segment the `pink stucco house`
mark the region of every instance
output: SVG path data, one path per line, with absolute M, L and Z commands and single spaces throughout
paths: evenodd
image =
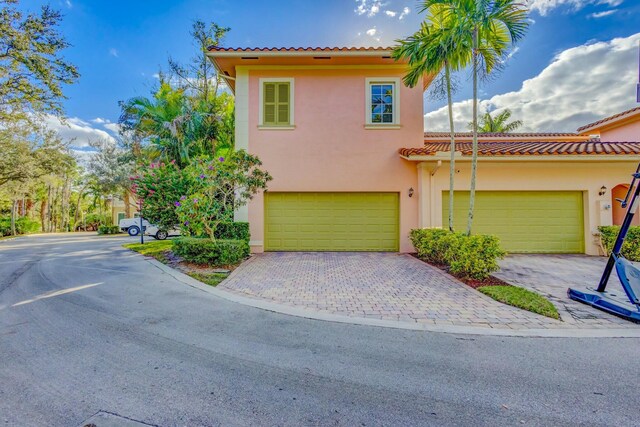
M 241 49 L 212 47 L 207 54 L 236 97 L 236 147 L 258 155 L 274 178 L 267 191 L 236 212 L 236 220 L 250 221 L 252 251 L 414 251 L 407 234 L 415 227 L 442 227 L 448 205 L 448 134 L 423 132 L 423 93 L 431 81 L 426 75 L 421 86 L 409 89 L 401 82 L 407 65 L 393 61 L 388 48 L 272 48 Z M 640 117 L 633 110 L 581 128 L 580 133 L 484 134 L 481 139 L 475 231 L 498 234 L 507 250 L 514 252 L 569 252 L 596 254 L 600 251 L 594 233 L 599 225 L 611 224 L 617 219 L 611 196 L 627 182 L 640 157 Z M 468 197 L 471 134 L 459 134 L 455 205 L 457 222 L 462 228 Z

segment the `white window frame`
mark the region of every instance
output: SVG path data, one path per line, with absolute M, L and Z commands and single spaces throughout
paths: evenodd
M 365 79 L 365 128 L 370 129 L 400 129 L 400 103 L 401 79 L 397 77 L 370 77 Z M 371 93 L 371 84 L 391 84 L 394 86 L 393 101 L 393 123 L 373 123 L 372 120 L 371 108 L 372 104 Z
M 272 130 L 295 129 L 294 112 L 295 111 L 294 104 L 294 78 L 276 77 L 270 78 L 259 78 L 259 112 L 258 125 L 259 129 Z M 289 110 L 290 118 L 288 126 L 273 126 L 264 124 L 264 103 L 263 101 L 264 83 L 289 83 L 290 92 L 289 97 L 290 97 Z

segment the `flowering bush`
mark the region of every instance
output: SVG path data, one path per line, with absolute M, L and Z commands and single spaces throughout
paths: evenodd
M 164 228 L 172 228 L 179 224 L 184 235 L 215 237 L 217 228 L 220 223 L 233 222 L 233 210 L 244 205 L 261 189 L 265 189 L 271 177 L 268 173 L 260 168 L 262 164 L 258 158 L 241 149 L 225 157 L 200 157 L 181 170 L 175 162 L 163 163 L 153 163 L 139 175 L 130 178 L 134 181 L 133 189 L 143 202 L 142 215 L 150 222 Z
M 195 183 L 191 179 L 190 175 L 185 173 L 173 161 L 168 163 L 152 163 L 138 175 L 131 178 L 134 183 L 132 187 L 138 198 L 142 199 L 143 205 L 142 214 L 145 219 L 163 228 L 172 228 L 179 223 L 175 203 L 183 194 L 189 194 Z
M 181 226 L 186 233 L 198 236 L 207 235 L 213 240 L 219 223 L 233 222 L 234 209 L 247 204 L 250 199 L 260 190 L 266 189 L 267 182 L 272 179 L 270 175 L 259 167 L 263 164 L 257 157 L 249 154 L 243 150 L 231 153 L 227 158 L 219 157 L 214 159 L 206 158 L 200 158 L 185 168 L 184 172 L 192 183 L 191 191 L 180 196 L 174 203 Z

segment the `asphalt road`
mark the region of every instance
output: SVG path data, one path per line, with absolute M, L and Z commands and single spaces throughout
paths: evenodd
M 49 235 L 0 242 L 0 426 L 78 426 L 100 411 L 155 425 L 334 425 L 357 426 L 388 425 L 639 425 L 640 339 L 556 339 L 466 336 L 340 324 L 296 318 L 235 304 L 181 283 L 140 257 L 120 247 L 126 238 L 88 235 Z

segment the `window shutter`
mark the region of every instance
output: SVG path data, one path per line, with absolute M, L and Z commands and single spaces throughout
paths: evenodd
M 276 98 L 276 83 L 264 83 L 263 94 L 263 121 L 265 125 L 275 125 L 277 121 L 276 118 L 276 107 L 277 103 Z
M 290 123 L 289 112 L 290 108 L 289 107 L 290 90 L 289 83 L 279 83 L 278 85 L 277 100 L 278 98 L 277 119 L 277 123 L 283 125 L 287 125 Z

